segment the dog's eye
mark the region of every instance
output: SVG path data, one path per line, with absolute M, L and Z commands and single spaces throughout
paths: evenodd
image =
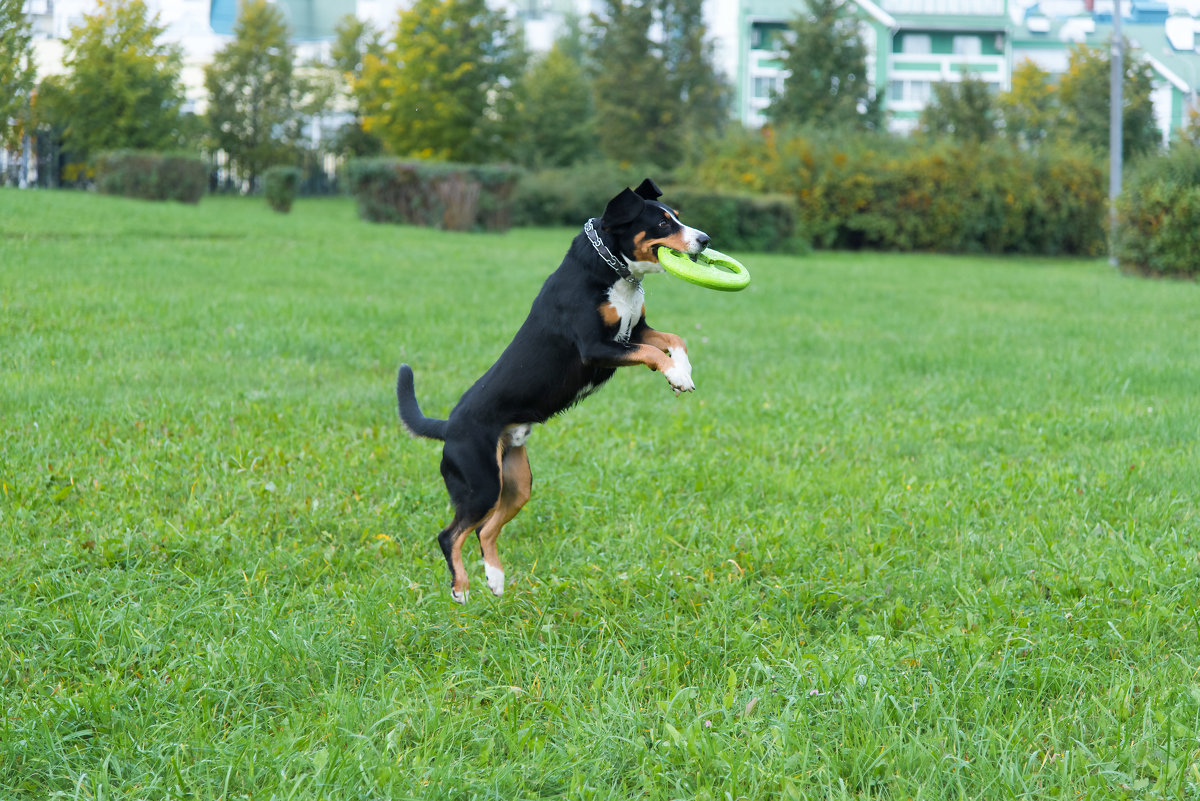
M 669 223 L 667 220 L 663 220 L 658 224 L 659 229 L 666 229 L 669 227 Z

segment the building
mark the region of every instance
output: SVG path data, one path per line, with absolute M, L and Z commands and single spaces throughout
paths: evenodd
M 847 0 L 855 6 L 869 54 L 867 67 L 874 86 L 886 88 L 885 101 L 894 130 L 912 131 L 937 82 L 956 82 L 969 72 L 1001 91 L 1009 88 L 1013 69 L 1027 58 L 1054 75 L 1066 71 L 1070 49 L 1080 43 L 1095 47 L 1107 47 L 1112 37 L 1113 0 Z M 1153 97 L 1165 143 L 1186 121 L 1188 108 L 1196 108 L 1200 69 L 1200 0 L 1124 0 L 1122 7 L 1123 36 L 1152 67 L 1159 81 Z M 737 30 L 731 74 L 737 91 L 736 116 L 749 126 L 761 126 L 773 92 L 782 88 L 784 77 L 780 48 L 789 21 L 804 9 L 803 0 L 716 0 L 737 5 L 736 19 L 728 19 L 722 30 Z
M 1070 48 L 1080 42 L 1103 48 L 1111 38 L 1114 0 L 846 0 L 855 8 L 868 49 L 868 71 L 874 86 L 883 88 L 892 128 L 902 132 L 912 130 L 936 83 L 974 74 L 1001 91 L 1008 88 L 1013 68 L 1029 58 L 1053 74 L 1065 71 Z M 713 42 L 716 65 L 734 87 L 734 116 L 750 127 L 760 126 L 773 93 L 781 89 L 785 76 L 780 50 L 790 21 L 806 8 L 805 0 L 705 0 L 705 17 Z M 1153 100 L 1165 141 L 1186 122 L 1188 109 L 1197 107 L 1197 89 L 1200 84 L 1200 0 L 1122 0 L 1122 25 L 1125 36 L 1150 63 L 1159 79 Z M 183 77 L 190 110 L 203 110 L 203 67 L 232 34 L 238 0 L 145 0 L 167 28 L 166 37 L 182 45 L 185 56 Z M 304 59 L 327 53 L 338 19 L 352 13 L 385 31 L 391 27 L 397 12 L 411 0 L 274 0 L 291 23 L 300 55 Z M 61 70 L 62 40 L 97 0 L 27 0 L 27 11 L 34 24 L 39 75 Z M 548 49 L 571 17 L 582 19 L 602 8 L 602 0 L 492 0 L 509 9 L 524 26 L 529 46 L 535 51 Z
M 185 110 L 202 111 L 205 97 L 203 70 L 215 53 L 232 38 L 239 0 L 145 0 L 148 9 L 166 29 L 164 38 L 182 46 L 184 60 L 182 76 L 187 100 Z M 349 13 L 374 22 L 380 30 L 390 27 L 399 9 L 407 3 L 402 0 L 272 0 L 283 12 L 291 27 L 298 57 L 302 60 L 327 55 L 338 21 Z M 39 77 L 61 72 L 65 41 L 73 27 L 82 23 L 84 15 L 96 11 L 97 0 L 26 0 L 26 12 L 33 25 L 35 54 Z

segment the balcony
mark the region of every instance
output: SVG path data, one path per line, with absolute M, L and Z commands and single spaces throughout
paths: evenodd
M 988 82 L 1006 83 L 1006 58 L 1002 55 L 924 54 L 913 54 L 895 53 L 889 55 L 888 74 L 890 79 L 917 79 L 935 81 L 959 81 L 964 74 L 971 73 Z
M 889 58 L 888 76 L 889 80 L 888 106 L 891 111 L 899 113 L 920 111 L 929 102 L 933 84 L 944 82 L 958 82 L 968 73 L 994 86 L 996 90 L 1006 89 L 1008 85 L 1005 57 L 1000 55 L 922 54 L 891 54 Z

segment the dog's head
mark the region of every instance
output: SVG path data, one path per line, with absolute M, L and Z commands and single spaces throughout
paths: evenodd
M 634 190 L 626 188 L 608 203 L 601 222 L 601 227 L 616 239 L 620 254 L 632 262 L 658 264 L 657 249 L 663 246 L 692 255 L 699 253 L 709 244 L 710 237 L 702 231 L 683 225 L 675 211 L 657 201 L 663 193 L 652 180 L 647 178 Z

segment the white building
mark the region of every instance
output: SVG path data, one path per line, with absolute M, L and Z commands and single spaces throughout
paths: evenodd
M 1054 74 L 1065 70 L 1070 47 L 1080 42 L 1103 47 L 1111 33 L 1114 0 L 850 0 L 859 15 L 870 53 L 868 69 L 876 86 L 887 87 L 885 97 L 893 128 L 910 131 L 938 81 L 956 81 L 968 71 L 1006 90 L 1014 67 L 1027 57 Z M 715 65 L 734 89 L 734 116 L 749 126 L 761 125 L 772 92 L 781 88 L 785 77 L 778 42 L 788 23 L 806 8 L 805 0 L 705 0 L 705 17 L 714 47 Z M 1165 138 L 1186 120 L 1188 107 L 1195 107 L 1200 79 L 1200 0 L 1122 0 L 1123 32 L 1153 67 L 1160 81 L 1154 99 Z M 203 110 L 203 67 L 230 38 L 239 0 L 145 0 L 167 29 L 166 37 L 184 47 L 184 78 L 189 110 Z M 289 20 L 302 58 L 319 55 L 329 47 L 337 21 L 351 13 L 387 32 L 398 14 L 411 0 L 274 0 Z M 62 70 L 63 38 L 97 5 L 96 0 L 27 0 L 27 11 L 34 23 L 39 76 Z M 490 0 L 524 23 L 527 42 L 534 51 L 548 50 L 571 17 L 583 19 L 604 8 L 603 0 Z

